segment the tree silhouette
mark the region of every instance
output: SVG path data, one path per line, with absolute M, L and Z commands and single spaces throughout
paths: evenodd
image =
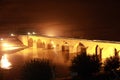
M 104 70 L 107 71 L 115 70 L 120 67 L 120 64 L 119 57 L 114 56 L 112 57 L 107 58 L 104 64 Z
M 93 56 L 87 55 L 85 54 L 87 53 L 81 53 L 83 54 L 78 54 L 72 61 L 72 65 L 70 66 L 70 70 L 72 73 L 76 73 L 78 77 L 87 78 L 88 76 L 88 78 L 94 74 L 100 71 L 101 65 L 101 63 L 97 55 L 91 55 Z
M 104 72 L 107 76 L 105 77 L 107 77 L 111 80 L 119 80 L 120 78 L 119 79 L 119 74 L 120 72 L 118 71 L 117 70 L 118 67 L 119 69 L 120 65 L 119 57 L 115 56 L 107 58 L 105 62 L 104 61 L 104 65 L 103 69 L 104 67 Z
M 0 80 L 3 80 L 3 71 L 0 67 Z
M 35 59 L 31 60 L 25 63 L 25 64 L 22 69 L 22 75 L 21 73 L 22 77 L 22 80 L 51 80 L 53 77 L 53 69 L 49 61 L 45 59 Z

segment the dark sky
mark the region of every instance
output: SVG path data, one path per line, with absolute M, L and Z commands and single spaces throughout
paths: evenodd
M 115 40 L 120 41 L 120 2 L 113 0 L 92 0 L 88 1 L 82 0 L 0 0 L 0 33 L 20 32 L 35 31 L 36 31 L 42 34 L 47 34 L 52 33 L 50 34 L 55 34 L 55 36 L 60 36 L 75 37 L 91 39 L 96 39 L 111 40 Z

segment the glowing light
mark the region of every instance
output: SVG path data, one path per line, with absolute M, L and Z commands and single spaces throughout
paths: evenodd
M 12 50 L 18 49 L 21 48 L 8 43 L 2 43 L 2 49 L 3 51 Z
M 16 36 L 13 34 L 13 33 L 9 35 L 11 36 Z
M 5 47 L 4 46 L 3 51 L 9 50 L 13 50 L 21 48 L 19 47 Z
M 32 33 L 29 32 L 26 34 L 30 35 Z
M 56 48 L 55 44 L 54 46 L 53 44 L 53 48 Z
M 53 48 L 56 48 L 56 46 L 54 42 L 52 40 L 51 43 L 53 46 Z
M 3 43 L 2 46 L 4 47 L 8 47 L 13 46 L 7 43 Z
M 10 69 L 12 64 L 9 62 L 8 57 L 6 54 L 4 54 L 1 59 L 1 66 L 0 64 L 1 68 L 6 69 Z
M 57 32 L 54 30 L 48 29 L 50 30 L 46 30 L 45 35 L 51 37 L 53 37 L 57 35 Z
M 0 38 L 1 41 L 3 41 L 3 38 Z
M 51 40 L 51 44 L 54 44 L 53 40 L 52 42 Z
M 47 36 L 54 37 L 56 35 L 50 34 Z
M 32 34 L 37 34 L 34 32 L 32 32 Z

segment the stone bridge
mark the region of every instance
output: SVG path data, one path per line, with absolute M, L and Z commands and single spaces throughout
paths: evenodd
M 22 41 L 24 45 L 35 48 L 53 49 L 57 50 L 58 51 L 69 51 L 70 54 L 75 54 L 80 53 L 86 51 L 88 55 L 89 54 L 94 54 L 101 55 L 99 56 L 103 59 L 111 56 L 115 56 L 113 55 L 118 56 L 119 54 L 120 46 L 120 42 L 111 41 L 95 40 L 80 39 L 70 38 L 49 37 L 44 36 L 30 35 L 20 35 L 18 36 L 19 40 L 21 40 Z

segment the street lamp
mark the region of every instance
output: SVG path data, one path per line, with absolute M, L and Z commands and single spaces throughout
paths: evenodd
M 32 33 L 29 32 L 26 34 L 30 35 Z
M 12 32 L 10 35 L 11 36 L 15 36 Z
M 34 35 L 37 33 L 33 32 L 31 33 Z

